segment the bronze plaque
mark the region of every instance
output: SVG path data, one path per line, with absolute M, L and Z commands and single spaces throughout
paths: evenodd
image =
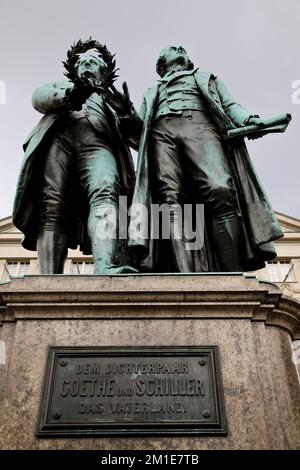
M 227 432 L 221 376 L 217 346 L 191 346 L 169 347 L 50 347 L 41 406 L 38 429 L 36 435 L 40 437 L 56 436 L 93 435 L 142 435 L 223 434 Z

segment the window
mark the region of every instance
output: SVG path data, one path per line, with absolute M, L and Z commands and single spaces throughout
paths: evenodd
M 30 265 L 29 262 L 20 262 L 19 265 L 19 269 L 18 276 L 22 277 L 29 273 L 29 269 Z
M 267 263 L 267 267 L 271 281 L 280 283 L 283 282 L 294 282 L 295 280 L 293 269 L 293 265 L 291 264 L 289 260 L 283 260 L 279 261 L 275 261 L 269 262 Z
M 93 274 L 94 268 L 94 266 L 93 262 L 88 261 L 84 262 L 86 261 L 81 262 L 73 261 L 72 264 L 72 274 L 76 274 L 75 275 L 79 274 L 83 275 L 82 274 L 86 275 L 89 274 Z
M 28 261 L 23 262 L 13 261 L 7 261 L 5 265 L 3 274 L 2 281 L 3 282 L 9 281 L 11 278 L 16 277 L 22 277 L 27 274 L 29 273 L 30 266 L 30 262 Z

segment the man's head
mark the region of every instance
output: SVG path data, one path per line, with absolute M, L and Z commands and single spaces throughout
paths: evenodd
M 81 39 L 71 46 L 67 53 L 67 59 L 63 63 L 65 70 L 65 75 L 75 84 L 79 77 L 99 85 L 103 88 L 109 88 L 113 83 L 117 77 L 117 71 L 114 56 L 106 47 L 90 37 L 89 39 L 83 41 Z
M 161 51 L 158 59 L 156 65 L 156 70 L 159 76 L 162 77 L 175 65 L 181 65 L 182 69 L 189 70 L 193 69 L 194 66 L 189 57 L 186 51 L 182 46 L 178 45 L 172 45 L 165 48 Z
M 106 66 L 105 61 L 96 53 L 98 52 L 89 51 L 85 54 L 82 54 L 78 60 L 75 66 L 78 77 L 83 79 L 90 79 L 96 83 L 100 83 L 101 79 L 101 75 Z

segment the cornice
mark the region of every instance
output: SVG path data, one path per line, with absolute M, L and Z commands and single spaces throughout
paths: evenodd
M 145 319 L 160 318 L 185 319 L 189 318 L 206 319 L 241 319 L 253 321 L 261 321 L 268 325 L 276 326 L 288 330 L 293 339 L 300 339 L 300 302 L 284 295 L 280 289 L 272 283 L 258 281 L 255 277 L 238 274 L 216 274 L 201 273 L 188 275 L 181 274 L 151 275 L 89 276 L 29 276 L 13 279 L 10 283 L 0 284 L 0 314 L 3 322 L 14 322 L 20 320 L 113 319 Z

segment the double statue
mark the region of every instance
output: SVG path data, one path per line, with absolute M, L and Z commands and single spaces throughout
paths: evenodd
M 33 91 L 33 107 L 44 115 L 24 144 L 25 155 L 19 178 L 13 213 L 14 224 L 24 233 L 23 246 L 31 251 L 37 249 L 41 274 L 62 274 L 68 248 L 80 247 L 84 254 L 93 254 L 95 274 L 135 273 L 139 271 L 162 272 L 239 272 L 259 269 L 276 256 L 273 241 L 283 235 L 271 206 L 252 165 L 243 138 L 227 139 L 229 132 L 239 128 L 252 130 L 251 138 L 258 137 L 261 129 L 268 132 L 264 121 L 249 112 L 234 100 L 222 81 L 213 74 L 197 69 L 182 46 L 171 46 L 162 50 L 157 61 L 158 82 L 145 93 L 140 113 L 135 111 L 125 82 L 121 93 L 113 86 L 116 74 L 114 57 L 105 46 L 91 39 L 79 41 L 70 48 L 64 65 L 68 80 L 48 84 Z M 129 146 L 138 151 L 137 169 L 135 173 Z M 159 208 L 159 227 L 152 216 L 154 208 Z M 201 243 L 192 243 L 199 232 Z M 199 207 L 204 208 L 202 217 L 197 217 Z M 163 224 L 169 227 L 168 236 L 164 233 Z

